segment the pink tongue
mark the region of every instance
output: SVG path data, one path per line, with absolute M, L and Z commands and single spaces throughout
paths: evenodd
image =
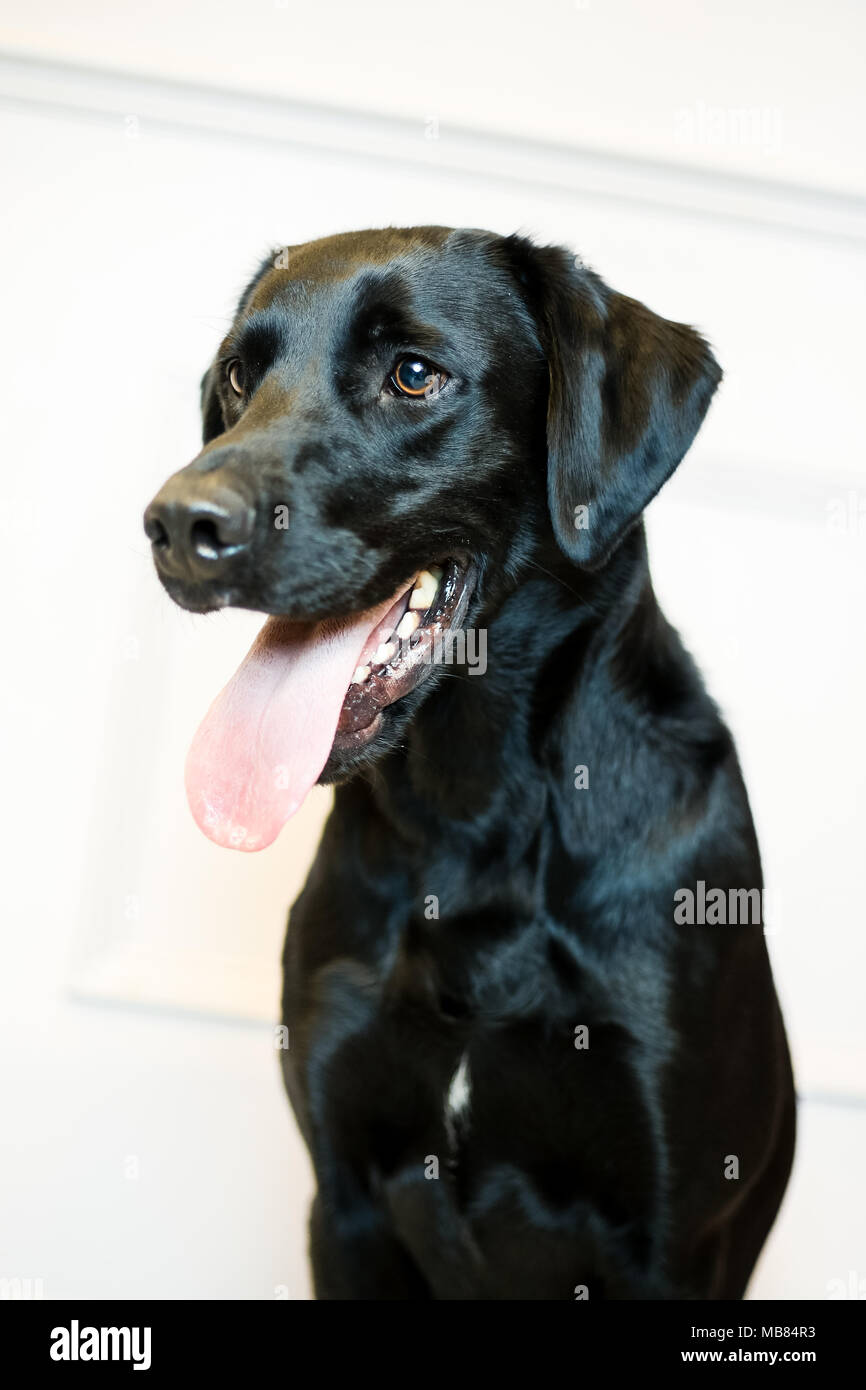
M 213 703 L 194 738 L 186 761 L 185 782 L 190 809 L 198 826 L 215 844 L 251 852 L 270 846 L 287 820 L 296 812 L 327 762 L 349 682 L 362 657 L 377 646 L 377 628 L 397 602 L 393 596 L 384 604 L 346 622 L 295 623 L 273 617 L 266 622 L 240 667 Z

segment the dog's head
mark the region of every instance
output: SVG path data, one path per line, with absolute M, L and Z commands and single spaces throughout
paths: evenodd
M 242 297 L 234 322 L 202 384 L 204 448 L 194 461 L 170 478 L 146 511 L 145 524 L 162 584 L 177 603 L 199 613 L 234 604 L 272 615 L 244 664 L 211 710 L 191 750 L 186 783 L 196 820 L 217 843 L 255 850 L 271 842 L 315 781 L 337 780 L 387 749 L 434 687 L 444 636 L 494 604 L 554 545 L 581 569 L 600 568 L 690 446 L 721 375 L 701 336 L 614 292 L 566 251 L 479 231 L 428 227 L 345 234 L 277 252 L 263 264 Z

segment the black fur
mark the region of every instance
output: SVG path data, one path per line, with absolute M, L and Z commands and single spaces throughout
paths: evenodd
M 298 618 L 339 614 L 380 602 L 408 575 L 450 553 L 473 565 L 476 581 L 465 626 L 487 630 L 488 673 L 444 666 L 386 711 L 381 734 L 361 751 L 333 753 L 322 780 L 337 782 L 335 805 L 307 883 L 292 912 L 285 954 L 286 1085 L 318 1174 L 310 1243 L 318 1298 L 392 1299 L 613 1299 L 740 1298 L 785 1189 L 793 1149 L 794 1101 L 789 1060 L 761 925 L 677 925 L 674 894 L 701 881 L 721 890 L 762 886 L 758 848 L 733 743 L 693 664 L 654 601 L 640 513 L 689 448 L 721 374 L 700 335 L 614 292 L 564 250 L 476 231 L 423 228 L 351 234 L 289 249 L 282 266 L 268 259 L 243 296 L 235 325 L 203 383 L 204 451 L 182 475 L 191 482 L 217 469 L 257 506 L 255 545 L 220 592 L 165 577 L 173 596 L 193 609 L 226 602 Z M 450 372 L 448 390 L 420 404 L 381 393 L 395 357 L 411 349 Z M 446 1094 L 462 1058 L 469 1072 L 469 1107 L 446 1114 Z M 227 361 L 244 362 L 248 394 L 237 402 L 224 381 Z M 276 538 L 269 518 L 279 502 L 291 507 L 291 530 Z M 576 768 L 588 768 L 589 788 L 576 788 Z

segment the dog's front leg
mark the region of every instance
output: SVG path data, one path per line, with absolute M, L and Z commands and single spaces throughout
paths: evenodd
M 357 1205 L 337 1215 L 319 1192 L 314 1199 L 310 1215 L 310 1251 L 315 1297 L 320 1300 L 422 1300 L 431 1298 L 429 1289 L 409 1255 L 388 1226 L 385 1214 L 372 1203 L 359 1198 Z

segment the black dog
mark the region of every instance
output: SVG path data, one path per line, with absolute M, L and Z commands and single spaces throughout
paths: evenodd
M 337 783 L 335 806 L 306 886 L 292 913 L 285 955 L 286 1084 L 319 1177 L 310 1238 L 319 1298 L 740 1298 L 781 1200 L 793 1155 L 795 1093 L 759 915 L 726 924 L 718 904 L 753 904 L 762 885 L 758 848 L 732 739 L 651 590 L 641 512 L 689 448 L 722 373 L 698 333 L 614 292 L 566 251 L 478 231 L 429 227 L 348 234 L 285 250 L 258 270 L 203 385 L 204 451 L 155 498 L 145 518 L 160 575 L 173 599 L 197 612 L 232 604 L 276 615 L 197 736 L 186 775 L 192 809 L 216 841 L 250 850 L 268 844 L 315 780 Z M 703 922 L 680 911 L 691 892 L 716 905 Z

